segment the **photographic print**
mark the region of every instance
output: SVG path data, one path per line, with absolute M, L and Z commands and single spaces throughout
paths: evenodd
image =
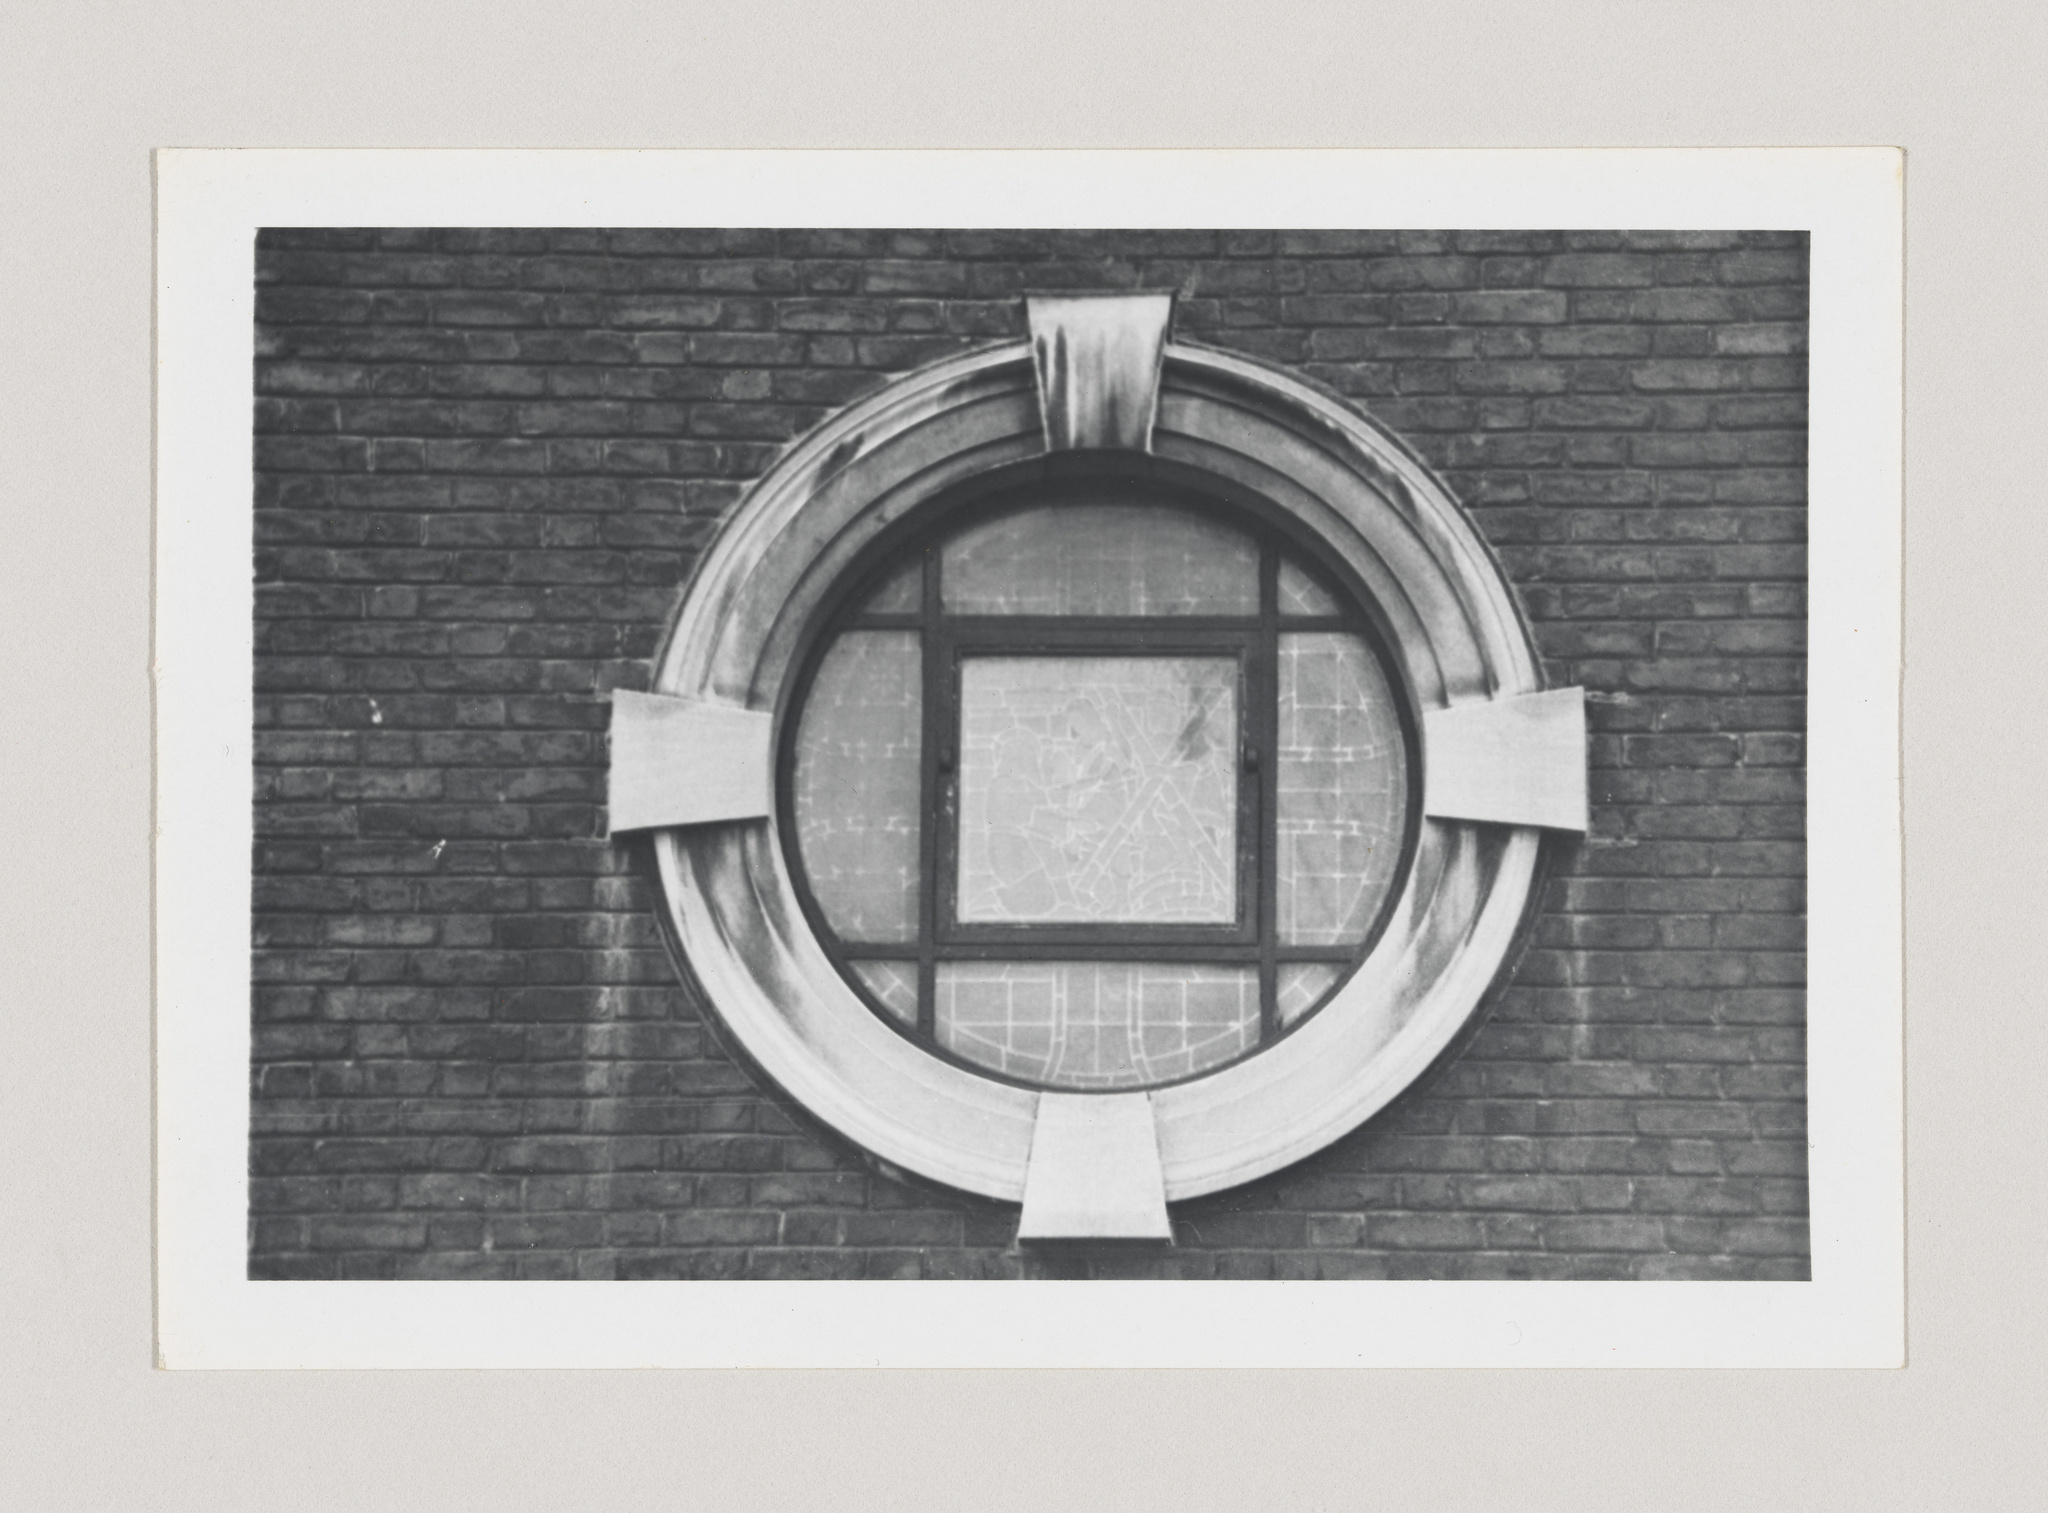
M 263 1277 L 622 1278 L 1803 1278 L 1808 1272 L 1803 1076 L 1806 243 L 1801 232 L 521 230 L 267 229 L 256 241 L 256 815 L 250 1271 Z M 1433 1069 L 1318 1152 L 1174 1207 L 1168 1245 L 1020 1249 L 1013 1193 L 960 1193 L 866 1149 L 766 1073 L 661 921 L 753 844 L 808 905 L 799 924 L 838 969 L 829 1003 L 774 1006 L 791 1021 L 849 1009 L 905 1066 L 1000 1088 L 977 1118 L 1018 1123 L 1012 1189 L 1031 1171 L 1028 1103 L 1156 1116 L 1325 1017 L 1400 1015 L 1385 954 L 1485 949 L 1423 932 L 1430 868 L 1484 890 L 1509 846 L 1528 851 L 1508 949 Z M 835 542 L 746 601 L 750 642 L 791 634 L 794 652 L 640 701 L 712 547 L 765 488 L 798 492 L 772 520 L 783 543 L 836 529 L 875 537 L 866 555 Z M 1430 803 L 1428 715 L 1487 713 L 1474 794 Z M 1285 433 L 1229 447 L 1248 405 L 1231 381 L 1314 395 L 1255 422 L 1358 424 L 1385 455 Z M 639 813 L 608 813 L 625 716 L 648 722 Z M 956 413 L 894 437 L 875 399 L 967 386 Z M 832 490 L 867 492 L 890 530 L 831 517 Z M 666 881 L 650 838 L 680 823 L 687 858 Z M 836 421 L 867 457 L 809 462 Z M 1058 1202 L 1099 1207 L 1083 1164 Z M 1493 634 L 1536 665 L 1487 667 Z M 1563 772 L 1530 772 L 1554 724 Z M 1374 1023 L 1360 1075 L 1397 1031 Z M 1491 557 L 1460 579 L 1451 551 Z
M 1404 1284 L 1700 1283 L 1729 1309 L 1791 1307 L 1814 1286 L 1809 903 L 1811 372 L 1816 267 L 1810 223 L 1691 224 L 1175 225 L 255 223 L 242 246 L 244 393 L 248 819 L 243 1238 L 235 1286 L 433 1281 L 419 1308 L 468 1284 L 570 1280 L 702 1284 L 976 1282 L 971 1290 L 864 1289 L 890 1313 L 981 1308 L 1002 1282 L 1089 1283 L 1092 1309 L 1221 1282 L 1298 1311 Z

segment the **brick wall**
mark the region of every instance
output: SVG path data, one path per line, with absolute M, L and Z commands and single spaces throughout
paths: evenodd
M 265 232 L 256 249 L 256 796 L 250 1274 L 261 1277 L 1805 1277 L 1803 886 L 1805 239 L 1796 233 L 1131 233 L 345 230 Z M 1021 331 L 1024 291 L 1176 287 L 1179 334 L 1297 366 L 1399 430 L 1443 473 L 1499 552 L 1533 619 L 1551 678 L 1591 692 L 1592 834 L 1560 847 L 1528 955 L 1470 1043 L 1365 1128 L 1277 1177 L 1175 1210 L 1177 1247 L 1162 1259 L 1010 1254 L 1015 1209 L 885 1177 L 734 1062 L 660 948 L 647 851 L 604 840 L 606 691 L 640 686 L 683 579 L 719 519 L 792 438 L 898 371 Z

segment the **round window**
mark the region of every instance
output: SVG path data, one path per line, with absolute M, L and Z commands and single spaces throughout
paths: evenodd
M 1120 479 L 1012 489 L 962 505 L 940 499 L 874 565 L 848 574 L 853 590 L 821 618 L 782 729 L 783 838 L 807 915 L 834 962 L 874 1012 L 930 1048 L 985 1074 L 1048 1088 L 1119 1091 L 1196 1077 L 1265 1048 L 1316 1011 L 1370 949 L 1395 894 L 1418 824 L 1413 718 L 1370 618 L 1276 530 L 1211 498 Z
M 665 924 L 679 960 L 755 1068 L 881 1163 L 1022 1205 L 1019 1238 L 1160 1238 L 1167 1204 L 1249 1181 L 1314 1152 L 1382 1108 L 1452 1044 L 1510 960 L 1539 885 L 1542 832 L 1586 826 L 1583 694 L 1546 688 L 1529 628 L 1489 551 L 1442 484 L 1381 427 L 1283 370 L 1167 337 L 1167 296 L 1027 300 L 1030 337 L 908 373 L 820 425 L 751 488 L 699 565 L 654 665 L 651 692 L 613 695 L 611 830 L 651 832 Z

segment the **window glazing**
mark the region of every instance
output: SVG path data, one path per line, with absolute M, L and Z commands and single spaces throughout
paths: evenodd
M 782 761 L 794 874 L 828 951 L 878 1014 L 938 1052 L 1010 1081 L 1081 1090 L 1152 1086 L 1200 1074 L 1259 1050 L 1324 1003 L 1369 947 L 1401 877 L 1414 828 L 1411 725 L 1369 619 L 1338 585 L 1256 521 L 1201 502 L 1093 486 L 969 514 L 873 569 L 812 645 Z

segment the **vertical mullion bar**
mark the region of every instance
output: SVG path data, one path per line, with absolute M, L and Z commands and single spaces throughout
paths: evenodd
M 1277 964 L 1278 775 L 1279 759 L 1278 710 L 1278 588 L 1279 552 L 1271 537 L 1262 541 L 1259 566 L 1260 626 L 1257 637 L 1256 743 L 1259 800 L 1258 885 L 1260 1044 L 1270 1041 L 1277 1032 Z
M 921 754 L 920 813 L 920 875 L 918 944 L 918 1030 L 926 1038 L 936 1038 L 936 987 L 935 956 L 939 842 L 940 752 L 951 703 L 942 637 L 937 633 L 940 612 L 939 551 L 929 540 L 923 549 L 921 624 L 923 736 Z

